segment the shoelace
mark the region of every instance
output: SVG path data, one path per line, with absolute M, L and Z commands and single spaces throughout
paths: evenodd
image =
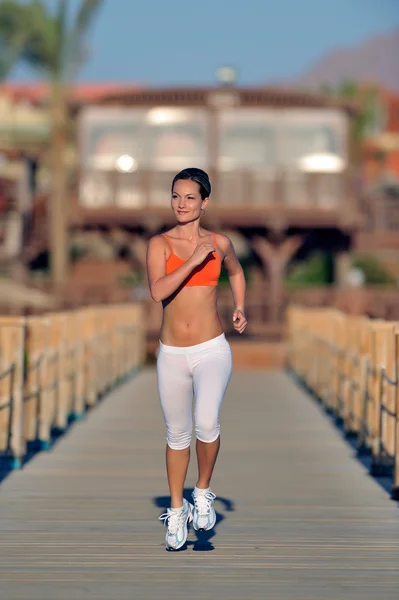
M 168 512 L 164 513 L 158 517 L 158 520 L 163 521 L 165 526 L 167 526 L 170 534 L 175 535 L 179 528 L 182 524 L 183 518 L 185 514 L 184 510 L 177 512 Z
M 209 515 L 211 508 L 211 503 L 215 500 L 216 496 L 213 492 L 209 491 L 204 494 L 199 493 L 193 495 L 194 503 L 196 511 L 201 515 Z

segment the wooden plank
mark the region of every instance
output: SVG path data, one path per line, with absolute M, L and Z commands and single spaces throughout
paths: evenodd
M 399 519 L 396 505 L 353 456 L 353 452 L 317 405 L 282 372 L 235 371 L 222 410 L 222 448 L 213 482 L 218 520 L 215 530 L 207 535 L 190 532 L 187 550 L 171 554 L 164 551 L 164 529 L 156 519 L 168 502 L 164 463 L 164 427 L 157 397 L 155 372 L 149 369 L 108 396 L 50 452 L 40 454 L 21 471 L 13 473 L 0 487 L 0 597 L 6 600 L 97 600 L 145 598 L 166 600 L 231 598 L 287 600 L 386 599 L 396 597 L 399 583 Z M 195 482 L 194 456 L 187 481 L 187 492 Z

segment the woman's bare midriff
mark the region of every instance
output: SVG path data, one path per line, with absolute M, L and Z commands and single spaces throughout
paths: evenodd
M 198 344 L 209 340 L 222 334 L 223 330 L 217 310 L 217 288 L 209 286 L 188 286 L 183 288 L 171 299 L 164 301 L 163 320 L 160 335 L 162 343 L 173 346 L 189 346 Z

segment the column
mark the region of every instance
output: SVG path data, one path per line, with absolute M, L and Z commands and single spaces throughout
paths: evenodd
M 273 324 L 279 322 L 280 312 L 283 301 L 284 285 L 284 276 L 289 262 L 303 243 L 303 236 L 295 236 L 289 237 L 279 243 L 274 244 L 267 239 L 256 236 L 253 241 L 253 245 L 254 249 L 259 256 L 262 262 L 265 274 L 267 273 L 270 286 L 270 320 Z
M 334 275 L 335 283 L 340 287 L 344 287 L 348 285 L 348 280 L 349 274 L 351 267 L 351 257 L 349 251 L 339 251 L 335 256 Z

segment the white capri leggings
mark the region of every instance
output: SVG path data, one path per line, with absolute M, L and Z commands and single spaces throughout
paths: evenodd
M 230 346 L 223 333 L 221 335 L 208 341 L 192 346 L 184 347 L 166 346 L 161 341 L 157 362 L 158 391 L 167 431 L 167 444 L 171 449 L 182 450 L 190 446 L 192 433 L 192 412 L 193 399 L 195 395 L 195 429 L 197 439 L 203 442 L 211 443 L 217 439 L 220 431 L 219 418 L 219 413 L 222 402 L 232 371 L 232 360 Z

